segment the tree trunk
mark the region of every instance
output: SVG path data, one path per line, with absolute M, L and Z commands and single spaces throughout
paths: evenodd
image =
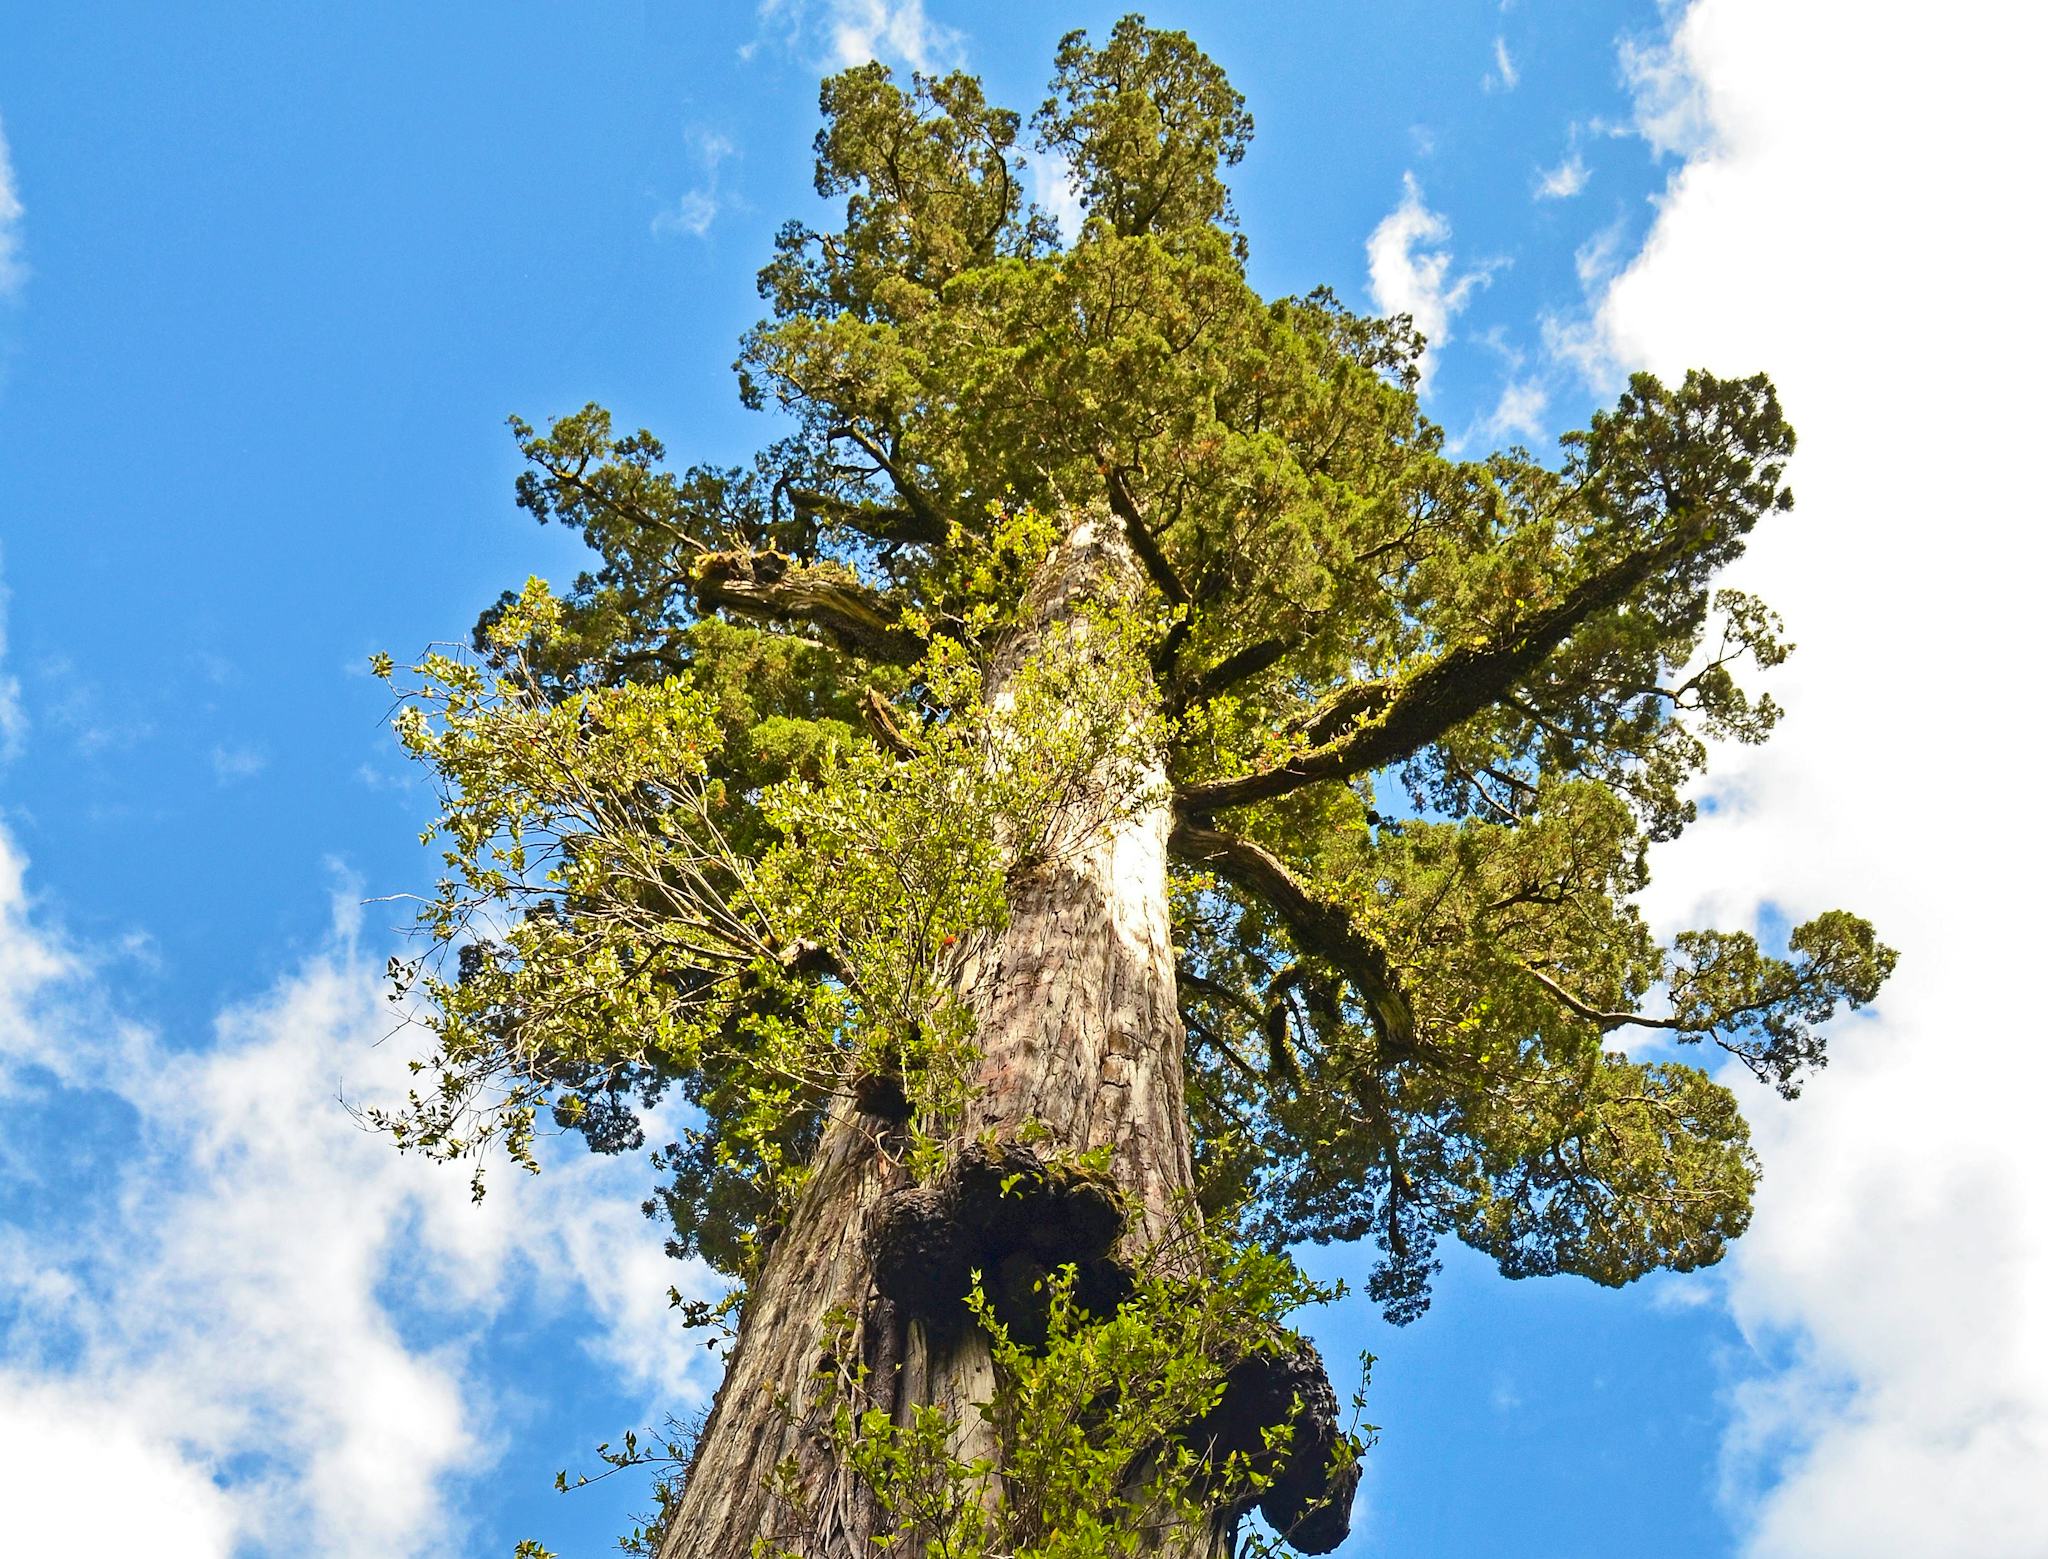
M 1192 1206 L 1192 1172 L 1167 901 L 1167 808 L 1156 771 L 1140 778 L 1147 800 L 1107 830 L 1076 819 L 1071 847 L 1012 884 L 1007 925 L 960 960 L 956 985 L 974 1014 L 981 1064 L 959 1143 L 965 1154 L 1046 1134 L 1035 1151 L 1113 1148 L 1113 1179 L 1139 1210 L 1116 1238 L 1124 1261 L 1156 1244 Z M 836 1317 L 850 1323 L 870 1399 L 904 1423 L 912 1407 L 930 1403 L 948 1412 L 962 1456 L 991 1451 L 975 1404 L 989 1400 L 995 1380 L 987 1342 L 974 1326 L 928 1324 L 877 1285 L 876 1225 L 908 1182 L 890 1160 L 898 1125 L 842 1101 L 829 1119 L 813 1171 L 751 1289 L 728 1370 L 661 1552 L 662 1559 L 750 1559 L 757 1538 L 810 1559 L 873 1559 L 877 1516 L 871 1496 L 836 1458 L 818 1393 L 819 1369 Z M 1086 513 L 1044 563 L 1027 599 L 1024 625 L 991 672 L 991 696 L 1049 628 L 1090 602 L 1117 612 L 1137 609 L 1143 584 L 1128 540 L 1114 517 Z M 1158 1551 L 1172 1559 L 1213 1559 L 1231 1547 L 1220 1525 L 1171 1537 Z

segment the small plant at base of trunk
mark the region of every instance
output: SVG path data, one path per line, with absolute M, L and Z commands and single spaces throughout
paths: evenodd
M 962 1457 L 958 1423 L 937 1406 L 913 1405 L 900 1418 L 875 1402 L 878 1385 L 846 1345 L 850 1322 L 829 1339 L 818 1385 L 824 1428 L 838 1456 L 871 1493 L 881 1516 L 873 1549 L 879 1555 L 943 1559 L 1116 1559 L 1145 1552 L 1174 1529 L 1235 1526 L 1256 1506 L 1302 1552 L 1326 1552 L 1346 1535 L 1359 1460 L 1375 1433 L 1370 1425 L 1335 1426 L 1333 1396 L 1312 1348 L 1283 1324 L 1294 1309 L 1338 1295 L 1304 1277 L 1288 1258 L 1259 1248 L 1237 1249 L 1214 1235 L 1191 1234 L 1203 1257 L 1203 1276 L 1175 1276 L 1154 1260 L 1135 1276 L 1130 1296 L 1109 1314 L 1092 1314 L 1077 1298 L 1077 1270 L 1069 1264 L 1045 1278 L 1043 1338 L 1026 1341 L 1003 1320 L 978 1273 L 962 1309 L 988 1340 L 996 1388 L 973 1412 L 993 1431 L 994 1455 Z M 794 1530 L 804 1527 L 804 1483 L 793 1466 L 777 1476 Z M 1272 1538 L 1246 1532 L 1241 1554 L 1279 1553 Z M 801 1559 L 795 1551 L 763 1539 L 756 1559 Z

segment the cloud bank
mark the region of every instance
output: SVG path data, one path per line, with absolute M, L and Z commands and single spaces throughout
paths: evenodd
M 390 1097 L 402 1080 L 409 1038 L 392 1039 L 377 960 L 359 944 L 349 893 L 328 944 L 254 998 L 223 1010 L 203 1045 L 180 1044 L 122 1015 L 108 994 L 118 969 L 71 946 L 30 895 L 21 851 L 0 831 L 0 1104 L 13 1122 L 47 1127 L 54 1150 L 0 1146 L 0 1465 L 7 1466 L 9 1551 L 95 1559 L 134 1551 L 129 1524 L 94 1518 L 117 1488 L 119 1509 L 147 1520 L 151 1553 L 212 1559 L 253 1551 L 368 1559 L 469 1552 L 455 1501 L 460 1478 L 481 1472 L 506 1448 L 495 1425 L 518 1409 L 489 1371 L 492 1321 L 523 1303 L 581 1316 L 600 1378 L 660 1409 L 701 1400 L 714 1379 L 667 1314 L 666 1287 L 681 1275 L 638 1212 L 645 1164 L 567 1156 L 536 1181 L 504 1172 L 482 1208 L 469 1206 L 464 1175 L 403 1158 L 355 1125 L 336 1099 Z
M 1767 748 L 1724 754 L 1714 813 L 1658 858 L 1657 913 L 1666 924 L 1752 922 L 1771 904 L 1792 921 L 1839 902 L 1870 915 L 1904 956 L 1876 1020 L 1839 1025 L 1834 1064 L 1795 1105 L 1748 1100 L 1766 1170 L 1754 1227 L 1729 1263 L 1728 1302 L 1769 1366 L 1734 1389 L 1726 1491 L 1756 1559 L 2048 1554 L 2048 1179 L 2039 1166 L 2048 1033 L 2029 986 L 2040 959 L 2036 892 L 2048 863 L 2026 788 L 2038 765 L 2030 645 L 2044 560 L 2041 490 L 2019 471 L 2038 437 L 2036 380 L 2048 341 L 2033 254 L 2041 214 L 2030 79 L 2048 27 L 2028 8 L 1965 2 L 1926 26 L 1884 9 L 1852 17 L 1821 0 L 1695 0 L 1665 41 L 1625 49 L 1644 136 L 1682 157 L 1642 252 L 1611 280 L 1581 348 L 1620 366 L 1772 373 L 1802 440 L 1792 472 L 1799 510 L 1760 533 L 1737 581 L 1780 607 L 1803 646 L 1778 679 L 1788 718 Z

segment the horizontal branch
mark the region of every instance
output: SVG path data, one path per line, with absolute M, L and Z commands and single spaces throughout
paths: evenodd
M 1314 896 L 1277 856 L 1251 841 L 1181 816 L 1175 821 L 1169 845 L 1186 863 L 1208 869 L 1264 902 L 1282 920 L 1299 952 L 1323 960 L 1343 975 L 1357 990 L 1373 1016 L 1383 1041 L 1393 1050 L 1407 1050 L 1414 1042 L 1414 1016 L 1384 949 L 1359 929 L 1346 909 Z
M 860 583 L 835 565 L 795 565 L 785 554 L 770 552 L 716 552 L 699 559 L 692 570 L 692 592 L 697 607 L 707 610 L 722 609 L 742 616 L 776 622 L 809 624 L 838 648 L 868 659 L 893 664 L 913 663 L 926 651 L 922 638 L 898 625 L 899 610 L 887 596 Z
M 1290 730 L 1303 736 L 1313 745 L 1319 746 L 1329 742 L 1356 720 L 1378 714 L 1391 699 L 1393 690 L 1386 682 L 1375 680 L 1349 683 L 1325 697 L 1294 724 Z

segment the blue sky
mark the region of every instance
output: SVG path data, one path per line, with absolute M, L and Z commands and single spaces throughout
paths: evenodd
M 1035 106 L 1060 32 L 1109 26 L 1116 7 L 817 0 L 717 7 L 647 4 L 44 6 L 9 19 L 0 55 L 0 1465 L 28 1470 L 29 1526 L 53 1553 L 128 1552 L 104 1488 L 153 1513 L 165 1554 L 503 1554 L 531 1535 L 572 1556 L 602 1553 L 642 1495 L 624 1479 L 560 1498 L 552 1472 L 714 1384 L 705 1357 L 663 1313 L 675 1268 L 636 1209 L 651 1171 L 569 1156 L 472 1210 L 462 1185 L 361 1134 L 336 1099 L 374 1097 L 404 1057 L 378 999 L 401 893 L 430 875 L 414 837 L 428 803 L 396 754 L 366 656 L 457 637 L 504 585 L 577 568 L 573 546 L 512 510 L 509 413 L 540 419 L 597 398 L 687 461 L 742 457 L 766 432 L 736 401 L 729 366 L 773 228 L 809 210 L 816 77 L 846 58 L 975 69 L 999 101 Z M 1661 858 L 1651 909 L 1668 926 L 1851 903 L 1907 952 L 1883 1015 L 1842 1032 L 1837 1064 L 1793 1110 L 1753 1101 L 1769 1175 L 1755 1233 L 1724 1270 L 1610 1293 L 1568 1280 L 1511 1285 L 1454 1256 L 1431 1314 L 1399 1333 L 1350 1305 L 1313 1322 L 1333 1360 L 1378 1353 L 1370 1416 L 1383 1426 L 1348 1555 L 2007 1554 L 2048 1551 L 2048 1525 L 2013 1493 L 2048 1450 L 2048 1206 L 2023 1158 L 2040 1020 L 1985 1004 L 1968 971 L 2037 962 L 2014 886 L 2040 865 L 2025 814 L 1980 850 L 1937 852 L 1909 825 L 1940 752 L 2031 764 L 2004 698 L 1951 662 L 2021 654 L 2041 504 L 1954 447 L 2019 449 L 2041 314 L 2022 264 L 2039 181 L 2019 163 L 2040 24 L 1962 3 L 1935 28 L 1803 2 L 1354 4 L 1151 7 L 1225 63 L 1259 125 L 1235 185 L 1257 285 L 1274 294 L 1330 283 L 1354 306 L 1413 310 L 1435 336 L 1427 403 L 1455 440 L 1550 446 L 1635 366 L 1776 372 L 1805 440 L 1794 525 L 1743 565 L 1805 645 L 1778 690 L 1793 716 L 1769 750 L 1731 755 L 1710 820 Z M 1318 1251 L 1319 1275 L 1360 1271 L 1346 1252 Z

